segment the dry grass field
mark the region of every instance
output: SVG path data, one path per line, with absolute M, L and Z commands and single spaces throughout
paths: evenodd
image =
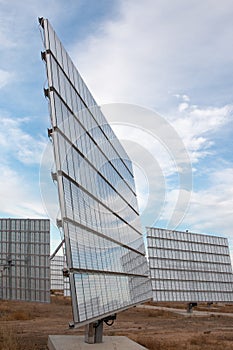
M 109 327 L 105 325 L 104 335 L 124 335 L 152 350 L 228 350 L 233 349 L 233 317 L 228 313 L 233 313 L 233 305 L 228 305 L 224 306 L 218 305 L 213 305 L 210 309 L 203 305 L 199 305 L 198 310 L 209 311 L 209 313 L 204 315 L 187 314 L 181 315 L 168 310 L 151 309 L 147 309 L 135 307 L 119 314 L 113 326 Z M 72 318 L 72 314 L 70 300 L 60 296 L 53 296 L 50 304 L 44 304 L 8 301 L 0 301 L 0 350 L 46 350 L 47 338 L 49 334 L 60 334 L 79 335 L 84 334 L 84 329 L 69 329 L 68 325 Z M 174 305 L 164 304 L 165 307 L 173 307 L 181 309 L 187 306 L 180 304 Z M 225 312 L 227 315 L 220 315 L 216 312 Z

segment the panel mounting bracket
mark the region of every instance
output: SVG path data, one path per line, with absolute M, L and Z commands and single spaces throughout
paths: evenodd
M 51 176 L 53 181 L 57 181 L 57 173 L 53 172 L 51 172 Z
M 41 53 L 41 59 L 44 61 L 46 61 L 46 52 L 44 51 L 42 52 Z

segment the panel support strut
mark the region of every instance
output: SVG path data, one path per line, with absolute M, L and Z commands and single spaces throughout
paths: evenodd
M 109 326 L 113 325 L 114 321 L 116 318 L 116 314 L 114 314 L 102 319 L 101 319 L 96 322 L 94 322 L 90 323 L 85 326 L 85 342 L 90 344 L 101 343 L 103 342 L 103 323 L 107 324 Z

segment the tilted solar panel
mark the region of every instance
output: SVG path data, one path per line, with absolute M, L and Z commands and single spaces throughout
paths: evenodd
M 51 135 L 53 142 L 62 224 L 65 238 L 67 261 L 70 277 L 74 322 L 77 324 L 90 322 L 147 300 L 151 298 L 151 286 L 148 277 L 148 270 L 139 217 L 132 166 L 131 162 L 71 60 L 47 19 L 40 19 L 43 28 L 45 51 L 42 55 L 47 67 L 48 87 L 45 94 L 49 97 L 51 122 Z

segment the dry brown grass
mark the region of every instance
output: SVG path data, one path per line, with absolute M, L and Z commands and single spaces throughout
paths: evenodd
M 134 341 L 150 350 L 160 350 L 164 349 L 161 347 L 163 346 L 160 341 L 155 339 L 151 336 L 138 336 Z
M 50 304 L 13 301 L 0 301 L 0 350 L 47 350 L 47 344 L 48 334 L 66 334 L 70 332 L 68 328 L 68 322 L 72 320 L 71 306 L 71 302 L 70 298 L 65 298 L 62 296 L 53 296 Z
M 162 319 L 171 318 L 178 318 L 183 317 L 179 315 L 166 310 L 152 309 L 145 309 L 144 312 L 144 317 L 146 316 L 152 318 L 164 318 Z
M 29 320 L 33 318 L 32 312 L 22 308 L 22 304 L 21 306 L 18 305 L 20 304 L 16 302 L 15 307 L 12 307 L 12 304 L 8 301 L 1 301 L 0 308 L 0 320 L 3 321 L 23 320 Z
M 71 305 L 71 298 L 69 297 L 65 297 L 61 295 L 51 295 L 51 302 L 52 304 L 67 305 Z
M 211 336 L 194 336 L 188 339 L 184 338 L 179 340 L 175 339 L 158 339 L 152 335 L 148 336 L 149 335 L 138 335 L 132 339 L 149 350 L 233 350 L 233 343 L 229 342 L 217 340 L 215 338 L 211 338 Z
M 148 301 L 150 302 L 146 302 L 145 305 L 158 306 L 172 308 L 182 309 L 186 309 L 187 307 L 187 303 L 176 302 L 172 303 L 166 302 L 158 302 Z
M 16 336 L 16 332 L 12 329 L 6 326 L 5 327 L 1 326 L 0 329 L 0 350 L 20 350 L 19 344 Z
M 233 305 L 231 304 L 217 303 L 209 306 L 206 304 L 198 304 L 197 307 L 194 308 L 194 310 L 200 311 L 215 312 L 232 313 L 233 313 Z
M 233 350 L 233 318 L 224 316 L 212 315 L 199 317 L 176 314 L 169 310 L 137 308 L 137 307 L 125 311 L 118 314 L 117 319 L 112 327 L 105 326 L 104 331 L 104 335 L 124 335 L 137 342 L 150 350 Z M 71 300 L 65 297 L 56 295 L 51 297 L 51 304 L 29 303 L 22 302 L 4 301 L 0 301 L 0 350 L 47 350 L 47 340 L 49 334 L 57 334 L 84 335 L 84 329 L 69 329 L 68 324 L 72 319 Z M 225 306 L 228 311 L 232 306 Z
M 111 335 L 124 335 L 135 341 L 150 350 L 233 350 L 233 318 L 216 315 L 212 315 L 200 317 L 196 317 L 192 315 L 179 315 L 166 310 L 136 308 L 129 310 L 124 313 L 119 314 L 118 319 L 119 323 L 128 319 L 135 320 L 127 327 L 115 330 Z
M 231 342 L 225 341 L 220 340 L 210 334 L 206 335 L 194 336 L 190 339 L 189 343 L 190 345 L 190 349 L 194 349 L 212 350 L 231 350 L 233 349 L 233 345 Z
M 19 332 L 20 333 L 17 328 L 17 327 L 8 326 L 6 323 L 5 325 L 0 327 L 0 350 L 35 350 L 46 349 L 46 347 L 40 348 L 42 347 L 38 347 L 36 341 L 33 340 L 35 339 L 24 339 L 20 337 L 19 336 Z

